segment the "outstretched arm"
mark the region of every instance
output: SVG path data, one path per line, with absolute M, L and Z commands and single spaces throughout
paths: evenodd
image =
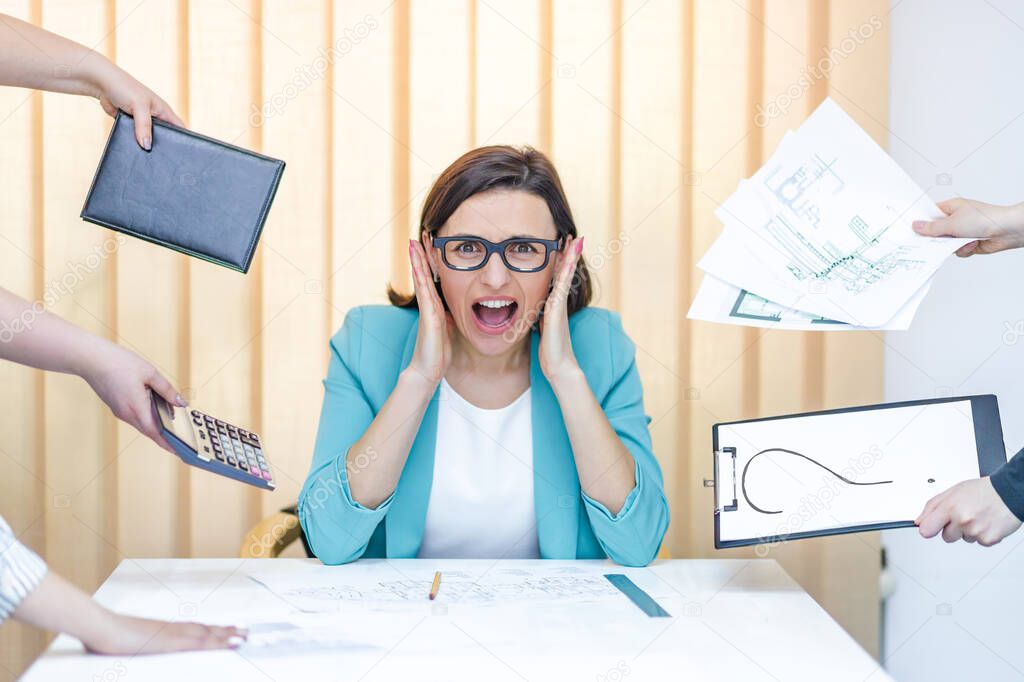
M 87 95 L 98 99 L 106 112 L 113 117 L 120 108 L 135 118 L 137 142 L 145 149 L 150 149 L 152 142 L 151 116 L 181 126 L 185 125 L 167 103 L 127 73 L 98 53 L 82 45 L 10 16 L 0 13 L 0 84 L 72 94 Z
M 78 375 L 83 378 L 118 418 L 126 422 L 169 451 L 174 451 L 161 435 L 150 402 L 149 390 L 155 391 L 170 403 L 184 406 L 185 402 L 170 382 L 150 363 L 128 349 L 89 332 L 45 311 L 40 303 L 33 304 L 0 287 L 0 358 L 46 370 Z

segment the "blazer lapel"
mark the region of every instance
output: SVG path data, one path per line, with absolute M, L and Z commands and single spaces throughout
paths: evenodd
M 541 557 L 552 559 L 576 559 L 580 496 L 579 481 L 571 446 L 556 396 L 540 368 L 538 352 L 540 335 L 535 331 L 531 333 L 531 388 L 535 511 Z
M 437 389 L 431 399 L 422 420 L 420 428 L 412 446 L 395 492 L 391 507 L 385 518 L 386 540 L 386 556 L 393 558 L 413 558 L 417 555 L 423 536 L 427 506 L 432 485 L 437 422 L 437 404 L 439 393 Z M 406 340 L 399 371 L 409 365 L 415 347 L 418 325 L 414 324 Z

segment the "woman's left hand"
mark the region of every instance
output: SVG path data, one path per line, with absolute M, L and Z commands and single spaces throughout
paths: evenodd
M 544 305 L 544 312 L 540 324 L 539 360 L 542 372 L 551 384 L 579 373 L 579 367 L 571 346 L 568 322 L 568 308 L 567 299 L 572 286 L 576 266 L 582 252 L 584 237 L 576 239 L 569 237 L 559 255 L 556 265 L 552 289 Z

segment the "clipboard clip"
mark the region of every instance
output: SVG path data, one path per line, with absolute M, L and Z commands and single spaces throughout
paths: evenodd
M 716 487 L 716 498 L 715 513 L 737 511 L 738 509 L 738 501 L 736 489 L 736 481 L 737 477 L 736 468 L 737 451 L 735 447 L 725 447 L 720 450 L 714 450 L 714 479 L 710 480 L 704 479 L 704 487 Z M 719 470 L 719 462 L 724 456 L 728 456 L 731 465 L 732 487 L 732 503 L 720 506 L 721 492 L 725 486 L 721 485 L 722 477 Z

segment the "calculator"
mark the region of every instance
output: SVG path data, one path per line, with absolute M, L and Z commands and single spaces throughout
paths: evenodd
M 179 457 L 187 464 L 267 490 L 274 490 L 276 486 L 269 464 L 264 454 L 259 436 L 255 433 L 232 425 L 192 407 L 179 407 L 170 404 L 157 394 L 152 393 L 153 404 L 160 423 L 162 434 L 174 448 Z

